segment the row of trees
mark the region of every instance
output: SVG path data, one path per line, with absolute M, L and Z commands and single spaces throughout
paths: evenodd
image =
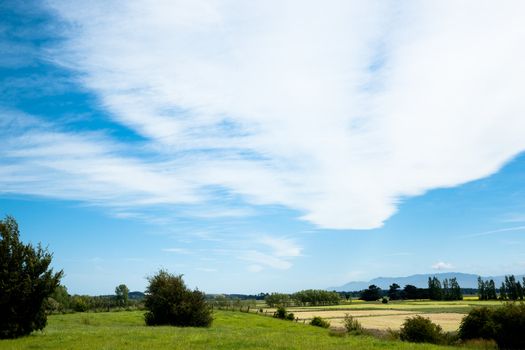
M 291 306 L 308 306 L 331 305 L 336 305 L 340 303 L 341 299 L 340 294 L 332 291 L 308 289 L 310 290 L 304 290 L 291 294 L 277 293 L 273 293 L 266 296 L 265 299 L 266 304 L 271 307 L 280 306 L 286 307 Z
M 462 300 L 463 296 L 461 290 L 461 288 L 455 277 L 450 279 L 444 279 L 442 284 L 435 276 L 432 278 L 428 277 L 428 293 L 429 299 L 434 300 Z
M 92 296 L 86 295 L 70 295 L 65 286 L 59 285 L 47 299 L 45 303 L 45 308 L 47 312 L 54 313 L 77 312 L 92 311 L 109 311 L 110 309 L 121 308 L 137 308 L 142 306 L 142 299 L 129 299 L 129 289 L 124 283 L 115 288 L 115 295 Z
M 499 289 L 499 296 L 498 296 L 494 281 L 495 280 L 491 279 L 483 281 L 481 277 L 478 277 L 478 294 L 480 300 L 523 300 L 525 295 L 524 287 L 525 285 L 525 277 L 523 277 L 523 284 L 516 280 L 515 275 L 507 275 L 502 283 Z
M 414 299 L 448 300 L 463 300 L 462 291 L 456 278 L 446 279 L 442 283 L 435 277 L 428 279 L 428 288 L 418 288 L 412 285 L 407 285 L 402 289 L 397 283 L 393 283 L 386 292 L 387 297 L 391 300 Z M 370 301 L 374 301 L 382 298 L 385 294 L 377 285 L 370 285 L 369 288 L 362 291 L 360 297 L 361 300 Z

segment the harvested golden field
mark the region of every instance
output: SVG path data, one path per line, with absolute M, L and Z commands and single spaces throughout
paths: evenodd
M 357 317 L 357 319 L 364 328 L 385 330 L 389 328 L 392 329 L 399 329 L 405 320 L 407 318 L 416 315 L 414 312 L 410 314 L 387 315 L 379 316 Z M 457 331 L 462 319 L 466 314 L 452 313 L 420 313 L 421 316 L 431 319 L 434 323 L 438 324 L 446 331 Z M 335 319 L 330 319 L 331 326 L 335 328 L 343 328 L 343 318 L 337 318 Z

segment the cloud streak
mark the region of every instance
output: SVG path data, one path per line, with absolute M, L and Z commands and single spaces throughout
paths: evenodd
M 511 1 L 500 4 L 444 1 L 403 3 L 330 1 L 321 3 L 298 1 L 271 2 L 199 1 L 132 2 L 96 1 L 81 4 L 64 1 L 49 1 L 49 5 L 60 19 L 70 24 L 64 42 L 46 53 L 49 61 L 78 73 L 79 83 L 97 94 L 101 106 L 113 120 L 141 136 L 149 153 L 129 152 L 116 140 L 100 142 L 97 135 L 24 131 L 23 145 L 7 145 L 9 163 L 0 171 L 0 182 L 6 191 L 79 199 L 113 206 L 203 203 L 217 199 L 209 188 L 220 188 L 243 199 L 246 206 L 276 204 L 297 210 L 302 218 L 320 227 L 339 229 L 369 229 L 381 226 L 396 210 L 399 201 L 435 188 L 454 186 L 492 174 L 525 147 L 525 125 L 522 82 L 525 78 L 525 48 L 524 3 Z M 255 254 L 277 268 L 286 268 L 286 262 Z M 44 182 L 51 185 L 47 191 L 43 187 L 27 185 Z

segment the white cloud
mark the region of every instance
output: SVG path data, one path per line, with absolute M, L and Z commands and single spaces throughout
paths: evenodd
M 436 270 L 446 270 L 454 268 L 455 267 L 451 264 L 446 262 L 441 261 L 432 265 L 432 268 Z
M 525 3 L 517 1 L 495 2 L 462 1 L 407 2 L 287 1 L 236 2 L 232 1 L 144 1 L 131 2 L 92 1 L 88 2 L 50 1 L 59 16 L 75 25 L 67 31 L 68 42 L 48 52 L 49 60 L 79 71 L 81 83 L 96 93 L 113 119 L 146 138 L 146 146 L 155 156 L 121 157 L 112 144 L 92 142 L 93 136 L 39 133 L 26 135 L 23 146 L 8 144 L 10 162 L 0 170 L 0 184 L 7 191 L 80 199 L 108 205 L 130 205 L 202 203 L 210 199 L 202 190 L 211 186 L 224 187 L 250 204 L 279 204 L 298 210 L 304 219 L 324 228 L 378 228 L 395 212 L 398 201 L 434 188 L 454 186 L 492 174 L 525 147 L 525 115 L 523 82 L 525 78 L 525 24 Z M 287 263 L 265 259 L 282 268 Z
M 262 271 L 266 266 L 275 269 L 285 270 L 292 267 L 291 259 L 301 256 L 302 249 L 296 242 L 290 239 L 270 236 L 262 236 L 254 242 L 257 249 L 250 249 L 240 252 L 238 257 L 239 259 L 253 263 L 246 268 L 252 272 L 257 272 Z

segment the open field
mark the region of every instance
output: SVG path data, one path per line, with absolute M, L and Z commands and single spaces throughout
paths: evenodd
M 453 347 L 445 347 L 427 344 L 418 344 L 379 340 L 368 336 L 330 336 L 329 330 L 294 322 L 279 320 L 269 317 L 246 313 L 222 311 L 216 311 L 214 324 L 209 328 L 145 327 L 141 311 L 132 312 L 82 313 L 49 316 L 48 325 L 43 332 L 36 332 L 30 336 L 14 340 L 0 340 L 1 350 L 42 349 L 70 349 L 74 350 L 113 349 L 316 349 L 413 349 L 453 349 Z
M 434 322 L 438 324 L 446 331 L 457 331 L 462 318 L 473 308 L 477 306 L 498 306 L 503 303 L 499 301 L 480 301 L 471 299 L 460 301 L 430 301 L 426 300 L 418 301 L 397 301 L 384 304 L 377 302 L 355 302 L 347 304 L 329 306 L 307 307 L 291 307 L 286 310 L 293 312 L 295 317 L 306 323 L 315 316 L 320 316 L 330 321 L 332 327 L 337 328 L 342 328 L 343 317 L 347 314 L 357 318 L 364 328 L 373 329 L 385 330 L 389 328 L 398 330 L 406 318 L 411 316 L 418 315 L 430 318 Z M 268 312 L 272 312 L 276 309 L 268 309 Z

